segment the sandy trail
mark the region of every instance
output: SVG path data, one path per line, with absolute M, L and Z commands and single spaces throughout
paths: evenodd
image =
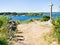
M 27 44 L 25 45 L 48 45 L 46 41 L 45 41 L 41 38 L 40 37 L 45 34 L 50 32 L 52 28 L 51 26 L 53 25 L 49 22 L 50 21 L 46 22 L 34 21 L 36 22 L 31 22 L 27 24 L 21 24 L 17 26 L 18 31 L 22 31 L 24 33 L 20 34 L 23 35 L 25 39 L 23 42 Z
M 21 41 L 14 42 L 16 41 L 11 42 L 13 43 L 13 45 L 58 45 L 57 42 L 53 42 L 50 44 L 45 40 L 42 36 L 46 34 L 49 34 L 52 29 L 52 23 L 51 25 L 50 21 L 45 22 L 35 21 L 33 22 L 28 23 L 26 24 L 21 24 L 17 25 L 18 32 L 24 32 L 22 33 L 16 33 L 16 35 L 20 35 L 24 36 L 24 41 L 20 42 Z

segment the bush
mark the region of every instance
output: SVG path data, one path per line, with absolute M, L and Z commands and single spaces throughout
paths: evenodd
M 48 16 L 44 15 L 41 19 L 41 21 L 47 21 L 51 18 Z
M 7 37 L 8 33 L 7 34 L 8 30 L 8 21 L 9 19 L 4 16 L 0 16 L 0 45 L 8 45 Z
M 7 23 L 9 19 L 3 16 L 0 16 L 0 27 L 7 24 Z
M 3 34 L 3 36 L 7 35 L 8 25 L 8 20 L 10 20 L 3 16 L 0 16 L 0 34 Z
M 58 39 L 58 43 L 60 44 L 60 18 L 57 17 L 56 19 L 52 21 L 52 23 L 54 26 L 54 33 L 57 39 Z

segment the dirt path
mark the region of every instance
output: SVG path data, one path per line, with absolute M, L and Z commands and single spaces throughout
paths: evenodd
M 48 42 L 46 41 L 42 38 L 40 37 L 43 35 L 50 32 L 52 28 L 52 24 L 48 21 L 49 22 L 45 22 L 35 21 L 36 22 L 31 22 L 27 24 L 21 24 L 17 26 L 18 31 L 24 32 L 22 34 L 18 34 L 24 36 L 25 40 L 23 41 L 24 45 L 48 45 Z M 23 45 L 21 43 L 19 44 L 16 42 L 17 44 L 16 45 Z

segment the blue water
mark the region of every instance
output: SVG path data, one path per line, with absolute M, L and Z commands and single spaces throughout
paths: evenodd
M 52 14 L 52 18 L 60 17 L 60 12 L 53 12 Z M 50 13 L 48 12 L 46 12 L 43 14 L 50 15 Z
M 12 20 L 19 20 L 23 21 L 36 18 L 42 18 L 42 16 L 7 16 L 8 18 L 12 18 Z
M 11 18 L 13 19 L 11 20 L 22 20 L 22 21 L 34 18 L 42 18 L 42 16 L 10 16 L 10 15 L 6 17 Z M 60 17 L 60 13 L 56 12 L 53 12 L 52 14 L 52 18 Z M 50 13 L 48 12 L 41 12 L 44 13 L 46 15 L 50 15 Z

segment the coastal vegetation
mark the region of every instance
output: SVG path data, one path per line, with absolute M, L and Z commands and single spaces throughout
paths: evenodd
M 50 16 L 43 15 L 41 19 L 41 21 L 48 21 L 50 18 Z
M 8 21 L 9 19 L 3 16 L 0 16 L 0 45 L 8 45 L 8 40 L 7 40 L 9 27 L 8 26 Z
M 57 18 L 53 20 L 52 23 L 54 26 L 54 34 L 57 39 L 59 44 L 60 44 L 60 18 L 59 17 L 55 17 Z

